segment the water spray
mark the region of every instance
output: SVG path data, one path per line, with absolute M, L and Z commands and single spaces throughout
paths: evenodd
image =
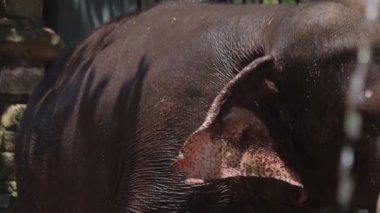
M 347 141 L 344 145 L 341 152 L 339 166 L 339 176 L 340 180 L 338 186 L 338 204 L 344 209 L 348 209 L 351 201 L 355 184 L 354 180 L 352 176 L 352 171 L 355 159 L 353 145 L 360 139 L 362 128 L 362 117 L 358 109 L 359 101 L 368 96 L 372 96 L 373 91 L 364 91 L 364 82 L 368 72 L 372 57 L 372 53 L 370 41 L 368 37 L 366 37 L 363 42 L 358 48 L 357 61 L 357 65 L 355 70 L 351 77 L 347 97 L 347 105 L 344 123 L 344 131 L 346 135 Z M 365 15 L 366 20 L 365 22 L 367 28 L 375 21 L 376 21 L 379 15 L 379 10 L 380 0 L 367 0 L 365 6 Z M 380 213 L 379 206 L 376 213 Z

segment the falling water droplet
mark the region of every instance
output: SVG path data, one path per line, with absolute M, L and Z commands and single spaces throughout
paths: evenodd
M 354 153 L 352 147 L 348 146 L 345 146 L 342 151 L 341 157 L 340 161 L 343 168 L 348 168 L 352 166 L 354 161 Z
M 366 90 L 365 93 L 365 97 L 368 99 L 372 97 L 374 93 L 372 90 Z
M 350 174 L 354 161 L 354 151 L 352 147 L 347 145 L 345 146 L 344 146 L 341 153 L 340 162 L 340 166 L 339 177 L 345 177 L 341 179 L 339 183 L 338 190 L 338 199 L 339 203 L 343 206 L 348 206 L 351 199 L 352 194 L 354 187 L 354 182 Z
M 344 129 L 348 139 L 353 140 L 351 141 L 357 140 L 360 136 L 361 131 L 362 119 L 360 113 L 356 111 L 349 111 L 348 113 L 347 111 L 346 119 L 344 125 Z
M 358 54 L 358 59 L 359 63 L 367 63 L 369 62 L 371 57 L 370 54 L 370 47 L 365 46 L 365 47 L 360 48 Z
M 339 183 L 338 192 L 338 201 L 341 205 L 345 207 L 349 205 L 351 198 L 354 186 L 354 182 L 351 176 L 347 177 L 349 178 L 342 179 Z

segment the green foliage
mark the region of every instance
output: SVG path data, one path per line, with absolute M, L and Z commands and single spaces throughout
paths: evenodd
M 264 0 L 263 3 L 266 4 L 277 4 L 280 2 L 277 0 Z
M 294 0 L 283 0 L 283 3 L 286 4 L 296 4 L 296 1 Z

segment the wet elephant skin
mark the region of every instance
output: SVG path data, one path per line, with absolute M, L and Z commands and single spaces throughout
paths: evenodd
M 379 67 L 378 52 L 380 26 L 377 22 L 370 26 L 364 24 L 364 9 L 360 1 L 309 1 L 296 6 L 274 5 L 233 5 L 169 1 L 137 15 L 120 18 L 99 28 L 80 43 L 60 67 L 48 73 L 30 99 L 17 140 L 16 151 L 17 176 L 19 195 L 16 212 L 314 212 L 336 206 L 337 172 L 340 149 L 346 140 L 342 129 L 346 95 L 350 76 L 355 69 L 357 48 L 367 37 L 374 46 L 374 57 L 364 88 L 373 92 L 373 96 L 362 101 L 360 107 L 364 117 L 362 139 L 355 145 L 356 161 L 353 173 L 356 181 L 352 209 L 365 208 L 374 212 L 380 182 L 379 157 L 375 150 L 375 140 L 379 134 L 379 121 L 376 117 L 379 107 Z

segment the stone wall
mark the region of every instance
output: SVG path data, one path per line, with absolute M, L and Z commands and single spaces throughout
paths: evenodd
M 42 14 L 42 0 L 4 0 L 0 2 L 0 119 L 0 212 L 11 212 L 13 202 L 17 196 L 16 176 L 14 166 L 15 135 L 17 131 L 22 114 L 26 106 L 27 99 L 44 75 L 44 67 L 46 62 L 55 58 L 64 48 L 63 44 L 59 36 L 51 30 L 43 27 L 40 19 Z

